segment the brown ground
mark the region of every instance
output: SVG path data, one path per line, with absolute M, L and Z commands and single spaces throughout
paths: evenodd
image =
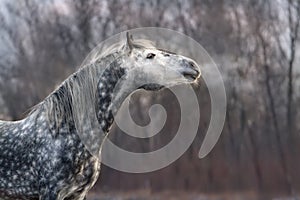
M 134 191 L 130 192 L 114 192 L 102 193 L 98 194 L 93 192 L 89 193 L 87 200 L 266 200 L 270 199 L 275 200 L 295 200 L 300 198 L 298 197 L 296 198 L 281 196 L 276 197 L 272 196 L 259 196 L 253 192 L 235 193 L 210 194 L 203 194 L 191 192 L 190 193 L 184 192 L 170 192 L 152 193 L 148 191 Z

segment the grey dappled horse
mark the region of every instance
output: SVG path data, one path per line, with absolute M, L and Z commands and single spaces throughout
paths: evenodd
M 97 118 L 98 127 L 104 135 L 108 133 L 114 119 L 113 117 L 124 100 L 129 94 L 140 88 L 148 90 L 158 90 L 165 85 L 170 86 L 182 83 L 192 83 L 201 75 L 198 65 L 189 58 L 156 48 L 147 40 L 133 40 L 127 35 L 127 41 L 113 46 L 105 53 L 97 57 L 90 63 L 82 67 L 65 81 L 43 101 L 35 107 L 27 117 L 19 121 L 12 122 L 0 121 L 0 199 L 13 199 L 68 200 L 80 200 L 85 199 L 87 193 L 95 183 L 99 175 L 100 167 L 100 156 L 95 156 L 87 149 L 79 135 L 79 131 L 89 132 L 83 126 L 87 124 L 85 114 L 89 113 Z M 175 72 L 171 74 L 170 70 Z

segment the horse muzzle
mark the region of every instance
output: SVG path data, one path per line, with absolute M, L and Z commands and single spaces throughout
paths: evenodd
M 183 59 L 182 62 L 182 68 L 180 69 L 180 73 L 187 79 L 191 81 L 195 81 L 197 79 L 201 76 L 201 72 L 199 66 L 194 61 L 186 59 Z

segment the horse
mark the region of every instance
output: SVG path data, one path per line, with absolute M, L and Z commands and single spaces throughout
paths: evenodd
M 99 130 L 102 134 L 100 144 L 106 138 L 114 121 L 114 117 L 124 100 L 133 92 L 139 89 L 152 91 L 179 84 L 189 84 L 197 82 L 201 73 L 198 64 L 190 58 L 161 49 L 156 48 L 152 41 L 141 39 L 132 39 L 127 32 L 127 39 L 111 46 L 106 52 L 95 56 L 93 60 L 82 67 L 76 72 L 71 75 L 55 90 L 40 103 L 34 107 L 30 113 L 23 119 L 18 121 L 0 121 L 0 199 L 11 200 L 35 199 L 46 200 L 83 200 L 98 178 L 100 171 L 101 156 L 97 156 L 91 152 L 83 142 L 80 133 L 92 131 L 84 126 L 89 123 L 89 116 L 95 116 Z M 101 155 L 101 148 L 94 148 Z M 170 69 L 177 73 L 171 73 L 165 69 Z

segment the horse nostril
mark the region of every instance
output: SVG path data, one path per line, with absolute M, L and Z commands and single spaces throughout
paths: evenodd
M 189 64 L 192 68 L 196 69 L 196 67 L 194 63 L 190 61 L 189 60 Z
M 188 61 L 188 66 L 198 73 L 199 73 L 199 70 L 196 64 L 192 61 Z
M 189 62 L 190 67 L 199 73 L 199 70 L 197 66 L 193 61 L 189 61 L 188 64 Z

